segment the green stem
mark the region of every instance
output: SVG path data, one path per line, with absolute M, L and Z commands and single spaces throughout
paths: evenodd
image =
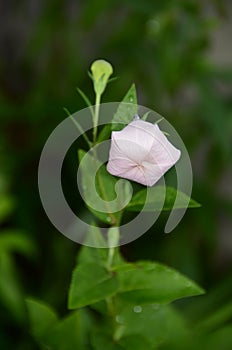
M 117 220 L 113 213 L 111 213 L 110 207 L 108 203 L 107 196 L 106 192 L 105 191 L 104 185 L 99 172 L 98 170 L 96 176 L 97 177 L 97 181 L 99 186 L 100 192 L 105 204 L 106 211 L 108 214 L 110 218 L 110 222 L 111 226 L 112 226 L 116 225 L 117 221 Z M 96 169 L 97 167 L 97 155 L 96 150 L 97 149 L 93 148 L 93 156 Z
M 109 270 L 111 269 L 113 261 L 115 251 L 115 247 L 110 247 L 108 253 L 108 255 L 107 266 Z
M 97 135 L 97 131 L 99 115 L 100 104 L 101 96 L 100 94 L 96 94 L 95 111 L 93 121 L 93 141 L 94 145 L 96 143 Z
M 116 320 L 116 314 L 115 310 L 114 301 L 113 297 L 108 297 L 110 298 L 106 298 L 106 302 L 108 310 L 109 317 L 111 318 L 113 330 L 113 339 L 114 337 L 114 336 L 117 330 L 117 325 L 118 327 Z
M 94 115 L 93 120 L 93 144 L 96 144 L 97 136 L 97 132 L 99 116 L 100 104 L 101 96 L 100 94 L 96 94 L 96 98 Z M 108 311 L 110 316 L 112 320 L 114 331 L 114 337 L 117 338 L 118 336 L 118 326 L 116 320 L 116 315 L 115 310 L 114 301 L 112 297 L 108 298 L 106 298 L 106 302 L 108 307 Z M 110 247 L 108 252 L 108 256 L 107 265 L 108 270 L 111 270 L 112 265 L 115 252 L 115 247 Z M 97 173 L 97 178 L 101 193 L 103 197 L 103 199 L 107 199 L 103 183 L 99 173 Z M 112 213 L 110 211 L 110 207 L 109 209 L 106 201 L 106 209 L 111 219 L 111 227 L 113 227 L 116 223 L 116 219 Z M 95 148 L 93 153 L 95 164 L 97 164 L 97 156 Z
M 99 116 L 100 104 L 101 98 L 101 94 L 96 94 L 95 108 L 93 120 L 93 145 L 97 144 L 96 143 L 97 137 L 97 132 Z M 105 192 L 104 185 L 100 176 L 99 172 L 97 172 L 97 178 L 100 189 L 102 196 L 105 201 L 105 204 L 106 210 L 111 220 L 111 225 L 115 225 L 117 221 L 116 220 L 115 216 L 110 212 L 110 209 L 107 203 L 107 195 Z M 97 159 L 96 150 L 94 149 L 93 153 L 94 157 L 95 165 L 97 165 Z
M 118 247 L 120 237 L 119 228 L 111 225 L 111 226 L 108 231 L 108 239 L 109 249 L 108 254 L 107 267 L 109 270 L 109 272 L 112 268 L 114 256 L 115 252 Z

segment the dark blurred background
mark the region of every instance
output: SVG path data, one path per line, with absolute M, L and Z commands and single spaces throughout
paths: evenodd
M 174 0 L 126 0 L 122 2 L 107 0 L 49 0 L 9 0 L 0 2 L 0 242 L 0 349 L 37 349 L 28 335 L 23 299 L 29 295 L 51 304 L 63 315 L 66 311 L 67 294 L 71 273 L 79 247 L 56 231 L 47 218 L 40 203 L 37 185 L 37 171 L 40 154 L 45 141 L 56 125 L 66 117 L 62 108 L 67 106 L 72 113 L 86 106 L 74 89 L 79 86 L 93 100 L 92 84 L 87 74 L 92 61 L 101 57 L 112 63 L 117 80 L 110 84 L 103 97 L 103 102 L 120 101 L 132 83 L 136 84 L 139 104 L 144 105 L 160 113 L 173 125 L 184 140 L 192 161 L 194 177 L 193 198 L 202 203 L 202 208 L 190 210 L 172 234 L 166 236 L 163 232 L 166 215 L 162 216 L 151 231 L 136 241 L 121 249 L 128 260 L 145 259 L 155 259 L 178 269 L 206 288 L 209 297 L 196 302 L 192 299 L 186 307 L 189 317 L 193 318 L 232 297 L 232 156 L 231 152 L 232 142 L 232 5 L 230 1 Z M 66 182 L 71 184 L 67 191 L 73 192 L 74 174 L 75 153 L 67 165 Z M 75 197 L 70 199 L 75 203 Z

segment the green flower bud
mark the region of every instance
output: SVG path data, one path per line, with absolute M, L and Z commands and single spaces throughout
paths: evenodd
M 108 80 L 110 76 L 113 72 L 113 68 L 112 68 L 111 64 L 104 60 L 97 60 L 92 63 L 91 68 L 94 86 L 95 93 L 98 95 L 101 95 L 104 91 L 106 87 Z

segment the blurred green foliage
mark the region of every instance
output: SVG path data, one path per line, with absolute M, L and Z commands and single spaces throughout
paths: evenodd
M 50 342 L 58 341 L 61 349 L 73 349 L 62 343 L 70 327 L 78 329 L 78 324 L 86 324 L 80 336 L 73 334 L 74 339 L 69 342 L 77 347 L 87 346 L 84 339 L 92 322 L 88 310 L 66 315 L 67 294 L 76 253 L 78 249 L 77 245 L 63 237 L 52 227 L 41 206 L 37 188 L 37 169 L 41 150 L 49 134 L 58 123 L 65 118 L 62 108 L 66 106 L 73 112 L 84 107 L 84 103 L 75 91 L 77 85 L 93 100 L 92 86 L 86 72 L 95 58 L 104 58 L 112 63 L 118 78 L 103 95 L 103 102 L 121 100 L 133 81 L 138 89 L 138 103 L 148 106 L 166 117 L 181 135 L 192 158 L 195 177 L 193 195 L 202 205 L 202 209 L 189 211 L 182 222 L 171 235 L 163 236 L 165 213 L 147 234 L 122 249 L 124 255 L 131 261 L 139 259 L 154 259 L 172 266 L 201 284 L 208 292 L 205 296 L 178 302 L 175 309 L 164 307 L 153 322 L 158 326 L 166 313 L 170 338 L 158 349 L 190 349 L 190 339 L 194 338 L 193 349 L 228 349 L 232 348 L 231 329 L 231 294 L 232 290 L 231 267 L 231 218 L 232 210 L 231 177 L 232 101 L 231 96 L 232 66 L 215 65 L 209 55 L 213 33 L 229 20 L 230 10 L 226 1 L 175 0 L 169 1 L 135 1 L 127 0 L 122 3 L 102 0 L 31 2 L 26 0 L 19 3 L 12 1 L 1 3 L 0 66 L 0 308 L 0 349 L 38 349 L 29 332 L 27 309 L 24 300 L 27 295 L 40 300 L 58 310 L 59 317 L 46 306 L 31 299 L 26 300 L 30 311 L 29 315 L 38 325 L 40 316 L 43 321 L 35 337 L 45 336 L 49 344 L 58 349 L 58 345 Z M 77 208 L 78 198 L 74 198 L 76 151 L 67 160 L 64 172 L 64 181 L 68 197 L 73 206 Z M 106 335 L 97 331 L 91 342 L 93 349 L 115 349 Z M 127 348 L 131 341 L 129 333 L 120 348 Z M 146 340 L 133 336 L 134 344 L 146 344 Z M 44 335 L 45 325 L 52 328 L 48 335 Z M 124 309 L 125 317 L 130 318 L 130 310 Z M 98 314 L 98 305 L 97 317 L 100 327 L 104 327 Z M 189 338 L 189 329 L 194 326 L 194 331 Z M 146 319 L 150 318 L 148 309 Z M 147 326 L 148 333 L 153 331 Z M 138 319 L 139 324 L 145 320 Z

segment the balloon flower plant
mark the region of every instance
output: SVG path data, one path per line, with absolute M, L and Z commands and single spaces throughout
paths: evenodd
M 133 84 L 120 103 L 100 103 L 113 71 L 111 64 L 104 60 L 98 60 L 92 63 L 90 73 L 96 98 L 93 106 L 82 90 L 78 91 L 87 104 L 86 109 L 75 114 L 68 114 L 67 121 L 72 135 L 79 134 L 78 165 L 78 185 L 80 196 L 77 212 L 82 215 L 76 225 L 72 224 L 72 234 L 66 236 L 80 244 L 68 294 L 68 311 L 66 317 L 59 317 L 52 307 L 31 298 L 26 299 L 30 322 L 31 332 L 42 349 L 83 350 L 101 350 L 188 349 L 192 339 L 191 331 L 182 318 L 174 302 L 179 299 L 204 294 L 203 289 L 187 277 L 177 271 L 158 262 L 148 260 L 128 262 L 119 247 L 134 240 L 147 231 L 154 232 L 154 245 L 156 227 L 155 220 L 163 210 L 171 212 L 169 228 L 176 226 L 180 219 L 179 212 L 183 212 L 190 207 L 199 207 L 198 203 L 190 198 L 191 193 L 180 190 L 191 178 L 187 153 L 178 135 L 170 124 L 156 113 L 138 105 L 135 87 Z M 165 183 L 177 176 L 177 187 Z M 64 222 L 62 208 L 58 208 L 59 220 Z M 54 208 L 59 200 L 50 200 Z M 83 126 L 88 120 L 89 126 Z

